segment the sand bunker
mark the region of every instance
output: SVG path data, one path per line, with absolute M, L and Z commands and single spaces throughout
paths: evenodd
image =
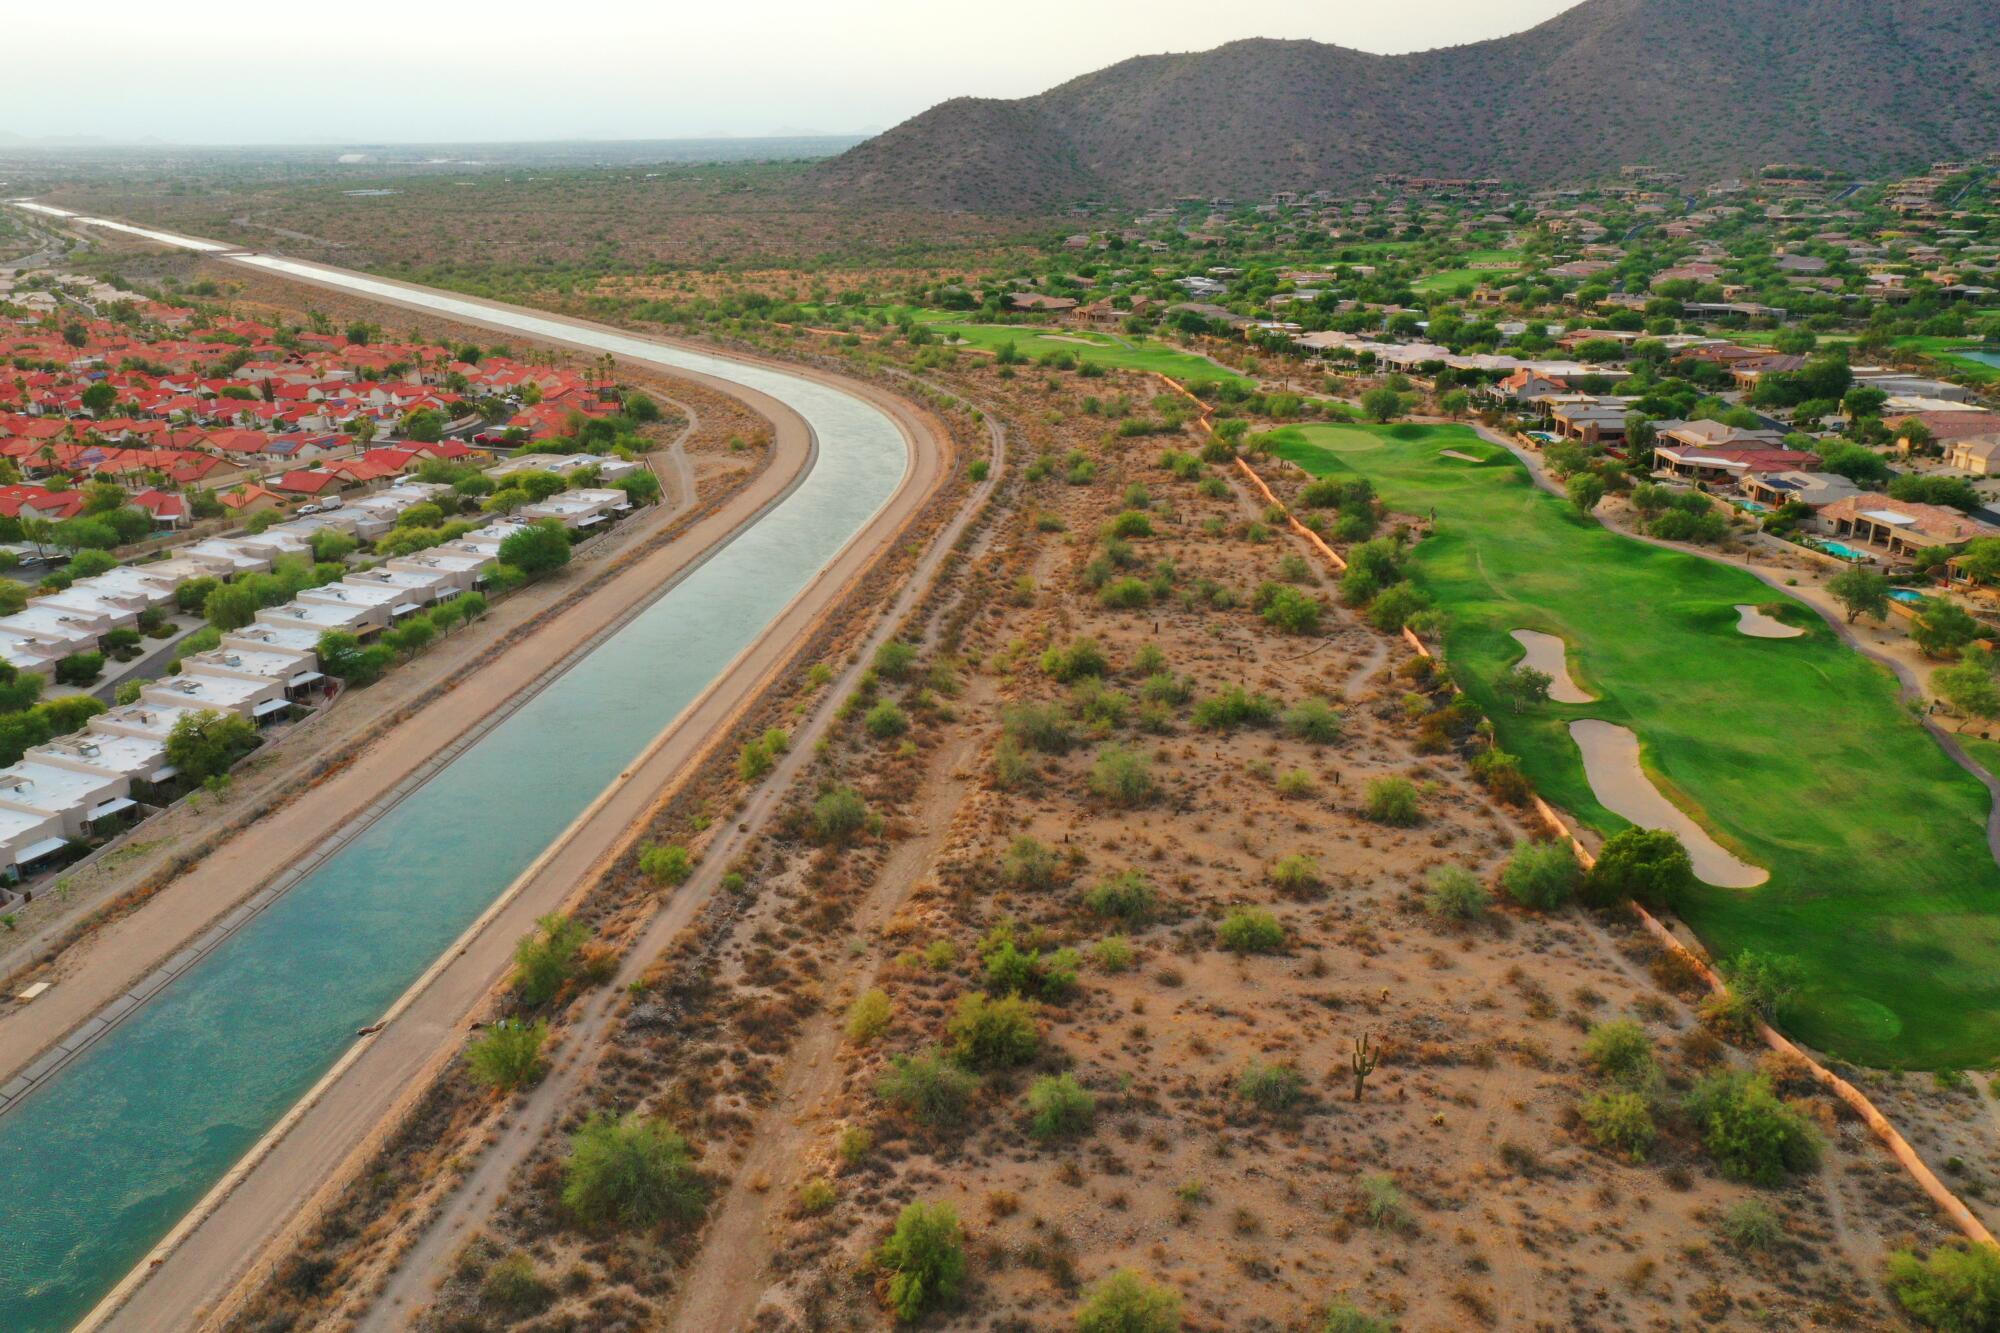
M 1735 608 L 1739 614 L 1739 631 L 1746 636 L 1768 639 L 1787 639 L 1802 636 L 1806 630 L 1788 625 L 1772 617 L 1750 604 L 1737 604 Z
M 1765 869 L 1746 863 L 1718 844 L 1699 824 L 1662 795 L 1642 770 L 1638 737 L 1627 728 L 1598 720 L 1582 720 L 1571 723 L 1571 734 L 1581 751 L 1589 784 L 1602 806 L 1642 827 L 1669 830 L 1678 836 L 1690 855 L 1696 876 L 1706 883 L 1725 888 L 1750 888 L 1763 884 L 1770 877 Z
M 1551 677 L 1550 699 L 1559 703 L 1580 703 L 1593 701 L 1596 697 L 1584 691 L 1571 677 L 1567 666 L 1565 641 L 1558 637 L 1537 631 L 1517 630 L 1511 636 L 1524 647 L 1526 655 L 1523 665 L 1545 673 Z
M 1440 451 L 1440 456 L 1479 464 L 1485 460 L 1472 455 L 1452 449 L 1445 449 Z

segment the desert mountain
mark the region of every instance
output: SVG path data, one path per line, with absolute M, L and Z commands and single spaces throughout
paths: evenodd
M 835 158 L 815 173 L 824 189 L 858 199 L 977 211 L 1033 209 L 1100 194 L 1137 202 L 1179 195 L 1259 196 L 1274 190 L 1349 186 L 1385 172 L 1443 176 L 1496 176 L 1520 182 L 1572 181 L 1642 161 L 1697 172 L 1739 171 L 1782 160 L 1865 172 L 2000 150 L 2000 31 L 1991 0 L 1590 0 L 1533 29 L 1494 41 L 1385 57 L 1311 41 L 1244 40 L 1199 53 L 1136 57 L 1020 101 L 953 99 Z

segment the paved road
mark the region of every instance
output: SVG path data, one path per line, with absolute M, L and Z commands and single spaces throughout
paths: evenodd
M 913 464 L 891 502 L 767 631 L 509 890 L 509 894 L 406 997 L 382 1031 L 368 1038 L 304 1101 L 81 1327 L 175 1331 L 203 1325 L 212 1305 L 267 1256 L 279 1253 L 301 1219 L 334 1193 L 342 1171 L 363 1162 L 464 1040 L 464 1024 L 507 973 L 514 943 L 539 916 L 564 904 L 616 856 L 669 785 L 767 684 L 776 670 L 942 480 L 944 447 L 921 418 L 898 400 L 867 386 L 841 381 L 841 386 L 892 412 L 908 437 Z M 751 401 L 778 424 L 778 449 L 794 451 L 809 444 L 807 428 L 796 415 L 761 396 L 709 379 L 710 384 Z

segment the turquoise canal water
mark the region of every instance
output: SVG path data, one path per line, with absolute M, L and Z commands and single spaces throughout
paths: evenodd
M 0 1331 L 60 1330 L 83 1316 L 330 1065 L 564 827 L 745 647 L 887 501 L 907 468 L 906 442 L 888 417 L 855 397 L 795 376 L 465 303 L 439 293 L 428 304 L 646 360 L 714 374 L 781 398 L 815 427 L 819 460 L 800 486 L 763 518 L 504 721 L 198 965 L 110 1033 L 0 1123 Z M 349 277 L 266 259 L 267 267 Z M 383 286 L 355 276 L 347 285 L 365 293 Z M 396 287 L 398 300 L 427 299 Z

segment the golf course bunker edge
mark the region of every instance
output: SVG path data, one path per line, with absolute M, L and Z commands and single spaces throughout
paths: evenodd
M 1746 863 L 1716 842 L 1699 824 L 1660 793 L 1642 769 L 1638 736 L 1628 728 L 1599 720 L 1585 719 L 1570 723 L 1570 732 L 1582 755 L 1587 779 L 1598 801 L 1609 810 L 1642 827 L 1667 830 L 1678 836 L 1691 858 L 1695 875 L 1705 883 L 1724 888 L 1754 888 L 1769 880 L 1768 870 Z
M 1514 630 L 1511 635 L 1523 648 L 1526 654 L 1521 665 L 1547 674 L 1551 679 L 1549 698 L 1555 702 L 1567 704 L 1593 702 L 1598 697 L 1583 690 L 1570 675 L 1567 663 L 1567 643 L 1558 636 L 1531 630 Z

